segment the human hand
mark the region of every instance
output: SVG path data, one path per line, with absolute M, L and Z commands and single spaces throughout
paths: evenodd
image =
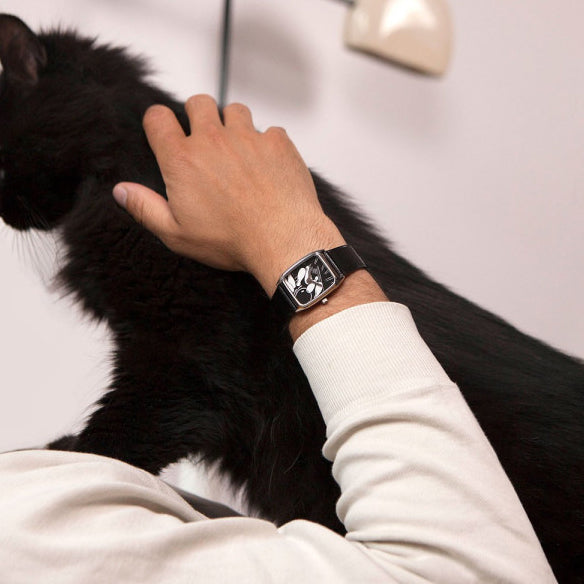
M 335 225 L 325 215 L 320 205 L 310 173 L 292 142 L 282 128 L 269 128 L 264 134 L 255 130 L 249 108 L 240 104 L 232 104 L 224 108 L 224 125 L 221 121 L 215 101 L 208 95 L 195 95 L 187 101 L 185 107 L 190 122 L 191 134 L 186 136 L 171 110 L 164 106 L 153 106 L 146 113 L 143 123 L 151 147 L 159 164 L 166 187 L 167 200 L 147 187 L 133 183 L 120 183 L 113 189 L 116 200 L 140 223 L 155 234 L 173 251 L 219 269 L 248 271 L 254 275 L 270 296 L 273 292 L 280 274 L 297 260 L 316 249 L 335 247 L 345 242 Z

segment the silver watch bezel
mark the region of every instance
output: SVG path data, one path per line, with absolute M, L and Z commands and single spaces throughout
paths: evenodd
M 281 289 L 291 301 L 296 308 L 296 313 L 308 309 L 321 302 L 332 292 L 339 287 L 345 277 L 343 273 L 339 270 L 324 249 L 312 252 L 303 257 L 296 262 L 284 272 L 278 281 L 277 287 Z M 317 257 L 333 275 L 334 281 L 327 289 L 322 291 L 318 296 L 314 298 L 306 304 L 299 302 L 287 285 L 286 280 L 291 273 L 308 260 Z

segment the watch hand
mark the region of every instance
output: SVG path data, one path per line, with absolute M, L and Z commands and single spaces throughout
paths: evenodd
M 306 267 L 305 269 L 304 267 L 299 269 L 296 285 L 296 286 L 300 286 L 301 283 L 304 277 L 307 273 Z

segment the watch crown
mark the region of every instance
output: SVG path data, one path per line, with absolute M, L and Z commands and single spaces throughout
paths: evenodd
M 326 296 L 321 302 L 323 305 L 328 303 L 328 299 Z

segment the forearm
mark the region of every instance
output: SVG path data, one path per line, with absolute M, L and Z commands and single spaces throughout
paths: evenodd
M 294 349 L 306 373 L 327 425 L 327 441 L 323 453 L 333 461 L 333 472 L 343 492 L 336 508 L 348 532 L 347 539 L 359 542 L 374 552 L 376 558 L 396 580 L 409 582 L 413 574 L 432 582 L 467 582 L 550 583 L 555 581 L 527 517 L 496 456 L 457 388 L 448 378 L 417 332 L 408 310 L 396 303 L 377 303 L 355 307 L 318 323 L 297 340 Z
M 340 288 L 330 295 L 327 304 L 319 304 L 309 310 L 296 313 L 290 321 L 289 329 L 293 341 L 297 340 L 306 330 L 327 318 L 343 310 L 366 303 L 389 301 L 387 297 L 370 274 L 364 270 L 360 270 L 347 277 Z

